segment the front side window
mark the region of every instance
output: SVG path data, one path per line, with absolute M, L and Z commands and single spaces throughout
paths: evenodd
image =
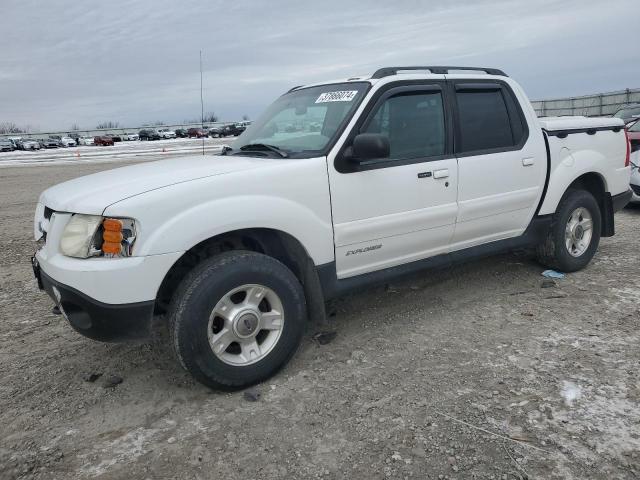
M 347 123 L 366 94 L 368 82 L 350 82 L 346 83 L 325 85 L 295 90 L 280 97 L 255 121 L 251 123 L 233 145 L 234 153 L 244 152 L 265 151 L 252 145 L 267 145 L 275 148 L 294 158 L 308 158 L 323 154 L 340 129 Z
M 498 89 L 459 91 L 456 94 L 459 116 L 460 136 L 458 146 L 459 153 L 514 147 L 521 140 L 523 133 L 522 121 L 515 111 L 510 112 L 502 90 Z
M 417 92 L 399 94 L 386 99 L 380 106 L 362 133 L 379 133 L 388 137 L 390 146 L 390 160 L 400 160 L 444 155 L 445 151 L 445 126 L 442 93 L 438 92 Z

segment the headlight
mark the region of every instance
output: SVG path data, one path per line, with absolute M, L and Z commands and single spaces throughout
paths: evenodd
M 104 218 L 100 216 L 78 214 L 74 214 L 66 226 L 60 241 L 60 250 L 65 255 L 78 258 L 83 258 L 103 256 L 108 257 L 126 257 L 131 255 L 132 247 L 136 237 L 135 220 L 126 218 Z

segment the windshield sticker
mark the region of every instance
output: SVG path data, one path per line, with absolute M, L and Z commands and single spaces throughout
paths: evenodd
M 326 92 L 321 94 L 315 102 L 315 103 L 338 102 L 348 102 L 352 101 L 355 97 L 359 91 L 333 91 L 331 92 Z

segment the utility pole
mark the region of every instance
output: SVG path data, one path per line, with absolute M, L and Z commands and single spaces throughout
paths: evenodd
M 203 91 L 203 82 L 202 59 L 202 50 L 200 50 L 200 89 L 201 111 L 201 127 L 204 132 L 204 114 Z M 202 140 L 202 155 L 205 156 L 205 141 L 203 135 Z

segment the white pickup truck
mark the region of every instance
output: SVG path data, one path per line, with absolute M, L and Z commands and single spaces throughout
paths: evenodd
M 629 143 L 620 119 L 572 117 L 538 119 L 521 86 L 497 69 L 450 67 L 388 67 L 368 76 L 292 88 L 278 99 L 221 155 L 191 156 L 129 166 L 68 181 L 42 192 L 35 213 L 35 237 L 39 245 L 33 260 L 34 274 L 75 330 L 93 339 L 111 341 L 148 334 L 153 314 L 165 314 L 181 364 L 199 381 L 214 388 L 239 388 L 268 378 L 291 358 L 299 344 L 307 322 L 324 320 L 326 300 L 356 289 L 428 267 L 442 266 L 517 247 L 535 247 L 541 264 L 567 272 L 584 268 L 595 254 L 601 236 L 614 235 L 614 213 L 630 199 Z

